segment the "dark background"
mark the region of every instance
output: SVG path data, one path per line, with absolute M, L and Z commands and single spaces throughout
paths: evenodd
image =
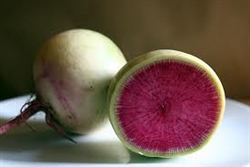
M 0 100 L 29 93 L 33 91 L 32 73 L 32 63 L 40 46 L 44 41 L 51 36 L 62 31 L 75 28 L 85 28 L 95 30 L 100 32 L 111 38 L 121 49 L 128 60 L 142 53 L 161 48 L 169 48 L 179 50 L 193 54 L 207 62 L 217 73 L 221 79 L 226 91 L 227 97 L 236 98 L 250 98 L 250 39 L 249 35 L 250 25 L 250 0 L 0 0 Z

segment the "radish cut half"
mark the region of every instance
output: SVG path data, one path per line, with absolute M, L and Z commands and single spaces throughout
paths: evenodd
M 121 69 L 111 83 L 108 94 L 109 98 L 110 120 L 115 131 L 119 138 L 128 148 L 137 153 L 152 157 L 172 157 L 193 152 L 204 146 L 209 140 L 214 133 L 221 121 L 224 112 L 225 104 L 225 94 L 221 83 L 215 72 L 204 62 L 196 57 L 182 52 L 171 50 L 156 50 L 137 57 L 131 61 Z

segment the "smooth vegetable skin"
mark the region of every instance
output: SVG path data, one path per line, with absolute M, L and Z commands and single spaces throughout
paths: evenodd
M 23 106 L 22 113 L 13 120 L 5 124 L 0 127 L 0 135 L 1 135 L 18 125 L 24 122 L 32 115 L 39 111 L 42 111 L 46 113 L 46 122 L 49 125 L 59 133 L 64 135 L 68 132 L 80 134 L 84 134 L 98 127 L 105 119 L 107 115 L 106 100 L 107 91 L 111 80 L 121 67 L 127 63 L 122 53 L 115 43 L 105 36 L 95 31 L 83 29 L 76 29 L 60 33 L 47 40 L 41 48 L 39 53 L 34 63 L 33 74 L 36 91 L 36 98 Z

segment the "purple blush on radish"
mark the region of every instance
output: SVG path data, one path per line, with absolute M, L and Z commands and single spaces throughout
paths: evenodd
M 144 54 L 131 61 L 120 70 L 113 81 L 109 90 L 110 120 L 118 136 L 125 145 L 133 151 L 147 156 L 156 157 L 172 157 L 193 152 L 204 146 L 212 136 L 220 123 L 224 111 L 225 101 L 223 88 L 217 76 L 209 66 L 199 59 L 193 56 L 178 51 L 168 50 L 159 50 Z

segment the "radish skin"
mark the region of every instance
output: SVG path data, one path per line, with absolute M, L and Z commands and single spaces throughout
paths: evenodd
M 33 71 L 33 75 L 36 91 L 36 99 L 26 104 L 27 107 L 21 111 L 22 113 L 11 121 L 1 126 L 0 127 L 0 135 L 4 134 L 18 125 L 23 123 L 31 116 L 40 111 L 46 112 L 46 123 L 59 133 L 65 136 L 66 132 L 69 132 L 79 134 L 85 134 L 100 126 L 107 118 L 108 111 L 106 103 L 107 99 L 106 97 L 108 88 L 111 80 L 124 64 L 126 64 L 126 60 L 122 53 L 115 43 L 105 36 L 95 31 L 83 29 L 76 29 L 60 33 L 54 36 L 45 42 L 34 62 Z M 26 114 L 26 118 L 22 116 Z

